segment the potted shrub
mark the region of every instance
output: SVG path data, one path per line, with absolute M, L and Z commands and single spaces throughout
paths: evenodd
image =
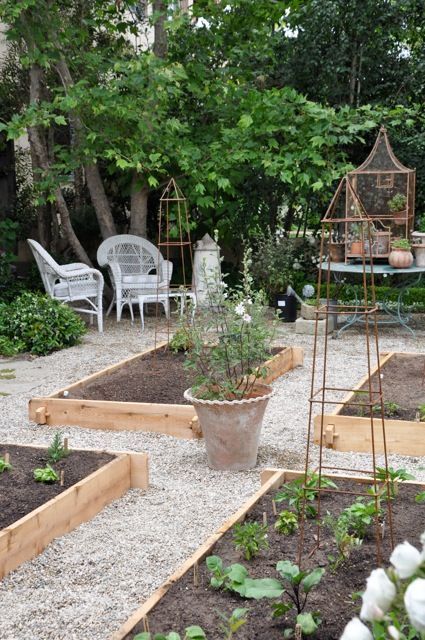
M 188 337 L 189 348 L 186 354 L 186 366 L 195 373 L 195 385 L 184 392 L 184 397 L 194 405 L 203 431 L 209 466 L 214 469 L 227 470 L 239 470 L 252 468 L 256 465 L 259 437 L 264 413 L 272 392 L 271 387 L 260 382 L 267 372 L 260 365 L 270 357 L 270 347 L 274 332 L 274 323 L 267 320 L 263 295 L 250 290 L 250 285 L 229 295 L 225 283 L 216 279 L 214 285 L 208 288 L 208 306 L 198 309 L 193 323 L 185 327 Z
M 413 232 L 412 235 L 413 243 L 412 248 L 415 253 L 416 266 L 423 267 L 425 266 L 425 215 L 419 219 L 418 230 Z
M 391 266 L 395 268 L 408 268 L 412 265 L 414 260 L 413 255 L 411 251 L 411 245 L 409 241 L 405 239 L 395 239 L 391 244 L 392 249 L 389 256 L 388 261 Z
M 350 245 L 350 254 L 355 255 L 362 256 L 364 252 L 364 243 L 362 223 L 355 223 L 351 224 L 349 233 L 348 238 Z
M 401 225 L 405 224 L 407 217 L 407 209 L 406 211 L 407 199 L 404 194 L 398 193 L 391 198 L 388 202 L 388 206 L 390 211 L 394 215 L 393 220 L 396 225 Z

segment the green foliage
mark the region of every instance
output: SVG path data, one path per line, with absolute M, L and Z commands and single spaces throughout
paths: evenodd
M 383 403 L 383 405 L 385 413 L 388 417 L 393 417 L 397 415 L 401 407 L 397 403 L 389 401 L 387 401 Z M 372 407 L 372 411 L 375 413 L 381 413 L 381 404 L 377 404 Z
M 350 286 L 343 286 L 330 283 L 330 298 L 336 299 L 341 303 L 353 303 L 354 299 L 354 292 L 357 292 L 358 299 L 362 299 L 363 291 L 361 285 L 350 282 Z M 418 312 L 425 312 L 425 287 L 410 287 L 404 292 L 403 301 L 403 306 L 411 311 Z M 395 287 L 391 287 L 379 285 L 375 287 L 376 299 L 378 303 L 386 300 L 389 305 L 396 307 L 399 294 L 399 290 Z M 326 296 L 326 285 L 322 285 L 321 290 L 321 297 Z
M 279 503 L 283 501 L 287 501 L 289 506 L 294 508 L 299 519 L 302 515 L 304 509 L 306 517 L 313 518 L 316 516 L 316 508 L 312 503 L 316 501 L 317 495 L 317 490 L 319 486 L 319 476 L 315 473 L 311 473 L 307 478 L 301 477 L 283 485 L 275 497 L 275 501 Z M 320 488 L 337 488 L 337 485 L 331 480 L 322 475 L 321 480 Z
M 153 637 L 150 632 L 143 632 L 134 636 L 133 640 L 181 640 L 181 638 L 179 634 L 175 632 L 171 632 L 166 635 L 164 634 L 155 634 Z M 185 628 L 185 634 L 183 640 L 206 640 L 206 636 L 204 632 L 201 627 L 194 625 Z
M 3 335 L 0 335 L 0 355 L 7 357 L 11 357 L 21 352 L 25 351 L 25 343 L 21 340 L 15 340 L 7 337 Z M 0 312 L 5 308 L 0 305 Z
M 274 525 L 275 529 L 281 534 L 285 535 L 289 535 L 295 532 L 298 528 L 298 520 L 296 515 L 292 512 L 287 510 L 282 510 L 278 515 L 276 521 Z
M 15 347 L 19 346 L 21 351 L 25 350 L 38 355 L 44 355 L 52 351 L 72 346 L 77 343 L 86 330 L 85 324 L 71 308 L 45 295 L 26 292 L 8 305 L 2 305 L 2 316 L 0 320 L 0 336 L 7 339 L 5 345 L 8 350 L 10 340 L 17 341 Z
M 376 478 L 381 482 L 385 482 L 388 477 L 390 496 L 394 499 L 398 495 L 399 487 L 399 483 L 410 480 L 415 480 L 415 478 L 412 474 L 408 473 L 406 469 L 403 468 L 395 469 L 392 467 L 388 467 L 388 473 L 385 468 L 377 467 L 376 470 Z
M 233 535 L 235 548 L 243 551 L 244 558 L 248 561 L 257 555 L 261 549 L 265 549 L 269 547 L 267 537 L 268 528 L 267 525 L 261 525 L 257 522 L 236 523 L 233 528 Z
M 411 248 L 411 243 L 406 239 L 401 238 L 403 239 L 397 239 L 392 241 L 391 244 L 392 249 L 410 250 Z
M 62 440 L 62 434 L 60 431 L 56 431 L 53 438 L 52 442 L 48 448 L 47 452 L 49 461 L 55 463 L 68 456 L 70 452 L 68 449 L 65 449 Z
M 415 501 L 420 504 L 425 503 L 425 491 L 421 491 L 423 492 L 419 492 L 415 497 Z
M 387 203 L 389 208 L 391 212 L 399 212 L 404 209 L 405 209 L 407 202 L 407 197 L 403 194 L 398 193 L 393 196 Z
M 178 328 L 169 342 L 169 346 L 171 350 L 175 353 L 182 351 L 186 352 L 191 346 L 188 335 L 184 328 Z
M 236 608 L 229 617 L 219 611 L 218 614 L 222 621 L 219 628 L 223 635 L 223 640 L 232 640 L 235 634 L 242 626 L 246 624 L 247 620 L 247 615 L 248 609 L 244 608 Z
M 0 474 L 6 471 L 8 471 L 12 469 L 12 466 L 10 462 L 6 462 L 4 458 L 2 457 L 0 457 Z
M 280 596 L 284 591 L 278 580 L 270 578 L 260 579 L 251 579 L 246 568 L 242 565 L 236 563 L 225 567 L 220 557 L 216 556 L 209 556 L 206 560 L 207 567 L 213 575 L 210 582 L 211 586 L 216 589 L 221 589 L 237 593 L 242 597 L 247 598 L 260 599 L 265 597 L 270 598 L 275 598 Z
M 420 404 L 418 408 L 420 419 L 421 422 L 424 422 L 425 420 L 425 404 Z
M 59 476 L 55 470 L 47 463 L 45 468 L 38 468 L 34 470 L 33 475 L 35 481 L 40 482 L 47 484 L 51 484 L 59 480 Z

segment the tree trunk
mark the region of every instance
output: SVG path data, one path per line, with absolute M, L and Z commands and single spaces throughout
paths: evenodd
M 167 54 L 168 47 L 167 36 L 165 29 L 167 3 L 163 0 L 153 0 L 153 12 L 161 15 L 156 19 L 154 27 L 154 36 L 153 53 L 160 58 L 164 58 Z
M 133 175 L 131 189 L 131 216 L 130 229 L 129 233 L 146 238 L 147 236 L 147 225 L 148 203 L 148 198 L 149 190 L 146 184 L 142 182 L 142 177 L 135 172 Z
M 349 82 L 349 105 L 354 107 L 355 99 L 356 88 L 357 72 L 357 63 L 358 59 L 357 48 L 357 43 L 355 43 L 355 50 L 352 57 L 351 64 Z
M 71 223 L 69 211 L 62 193 L 59 186 L 54 191 L 57 206 L 60 216 L 62 225 L 66 238 L 78 259 L 90 265 L 92 264 L 86 252 L 82 246 L 75 233 Z M 50 167 L 47 144 L 39 128 L 35 126 L 29 126 L 28 132 L 31 148 L 37 159 L 37 163 L 41 170 L 46 173 L 50 173 Z M 34 64 L 30 68 L 30 101 L 37 103 L 40 101 L 42 90 L 43 72 L 41 68 Z
M 116 229 L 111 210 L 104 188 L 100 174 L 99 168 L 96 164 L 92 163 L 84 166 L 87 185 L 92 203 L 94 207 L 99 225 L 102 238 L 104 239 L 116 234 Z M 68 90 L 74 83 L 67 64 L 64 59 L 60 59 L 55 65 L 55 68 L 65 89 Z M 71 117 L 77 138 L 80 138 L 83 128 L 82 123 L 79 117 L 73 113 Z

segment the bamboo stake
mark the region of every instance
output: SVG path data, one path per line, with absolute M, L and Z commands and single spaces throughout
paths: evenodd
M 263 522 L 264 526 L 267 526 L 268 523 L 267 518 L 267 513 L 265 512 L 263 512 Z
M 4 456 L 4 460 L 7 465 L 10 461 L 10 456 L 9 452 L 6 452 Z
M 149 633 L 150 631 L 148 619 L 147 615 L 146 614 L 143 618 L 143 627 L 145 632 Z
M 277 510 L 276 503 L 274 499 L 272 499 L 272 507 L 273 515 L 277 516 Z
M 194 562 L 196 563 L 193 566 L 193 583 L 195 587 L 199 586 L 199 566 L 198 562 Z
M 64 451 L 67 452 L 69 451 L 69 448 L 68 437 L 65 437 L 64 440 Z
M 63 468 L 60 472 L 60 486 L 64 486 L 64 471 Z

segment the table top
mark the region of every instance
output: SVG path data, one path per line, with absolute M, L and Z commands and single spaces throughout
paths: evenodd
M 392 267 L 388 264 L 373 264 L 373 272 L 375 275 L 380 274 L 392 275 L 403 274 L 412 274 L 425 273 L 425 267 L 418 267 L 414 262 L 410 268 L 396 268 Z M 322 270 L 327 272 L 328 268 L 332 272 L 347 273 L 351 273 L 355 274 L 363 272 L 363 265 L 360 261 L 355 263 L 331 262 L 329 263 L 326 261 L 322 263 Z M 366 264 L 364 268 L 366 273 L 371 273 L 371 264 Z

